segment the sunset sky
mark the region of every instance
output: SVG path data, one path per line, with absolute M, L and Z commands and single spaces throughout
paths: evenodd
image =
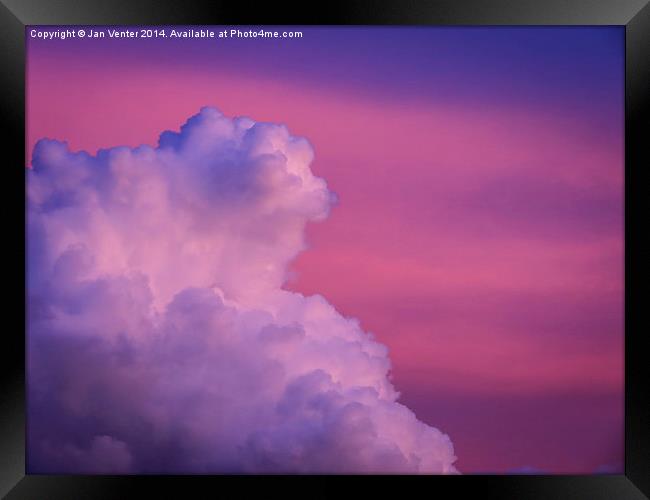
M 215 106 L 228 117 L 245 116 L 257 121 L 285 124 L 293 135 L 307 138 L 315 153 L 311 169 L 338 197 L 327 219 L 307 224 L 307 248 L 292 262 L 285 288 L 308 295 L 319 294 L 388 348 L 393 380 L 401 401 L 423 422 L 448 433 L 458 459 L 455 465 L 462 473 L 525 472 L 578 473 L 623 472 L 623 375 L 624 29 L 619 27 L 304 28 L 300 39 L 162 39 L 44 40 L 27 37 L 27 160 L 42 137 L 67 142 L 72 152 L 121 146 L 156 145 L 161 131 L 175 130 L 204 106 Z

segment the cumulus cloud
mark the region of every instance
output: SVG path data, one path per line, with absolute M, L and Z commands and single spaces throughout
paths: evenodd
M 305 139 L 292 136 L 285 126 L 226 117 L 214 108 L 203 108 L 176 132 L 164 131 L 156 147 L 116 147 L 96 153 L 71 152 L 65 143 L 43 139 L 34 147 L 32 168 L 27 170 L 29 438 L 28 465 L 30 472 L 208 473 L 221 472 L 455 472 L 453 446 L 448 436 L 418 420 L 410 410 L 398 402 L 398 394 L 389 379 L 390 365 L 387 349 L 362 330 L 356 320 L 341 316 L 322 296 L 306 296 L 283 290 L 289 262 L 305 247 L 305 224 L 326 218 L 335 199 L 324 181 L 310 172 L 313 150 Z

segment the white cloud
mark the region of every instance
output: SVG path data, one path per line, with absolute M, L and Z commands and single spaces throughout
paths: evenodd
M 292 136 L 284 126 L 241 118 L 229 119 L 213 108 L 204 108 L 177 132 L 163 132 L 158 147 L 116 148 L 100 151 L 96 156 L 70 152 L 65 144 L 44 139 L 37 144 L 28 176 L 28 249 L 30 420 L 29 471 L 50 472 L 79 468 L 77 458 L 83 454 L 84 470 L 152 472 L 455 472 L 453 447 L 447 435 L 417 420 L 410 410 L 396 401 L 398 395 L 388 378 L 390 363 L 386 348 L 360 329 L 357 321 L 341 316 L 322 296 L 307 296 L 282 290 L 289 262 L 303 249 L 305 224 L 326 218 L 334 198 L 324 180 L 311 174 L 312 148 L 306 140 Z M 68 451 L 68 468 L 52 452 L 52 446 Z

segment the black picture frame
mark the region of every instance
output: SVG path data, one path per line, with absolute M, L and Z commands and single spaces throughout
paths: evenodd
M 4 323 L 0 353 L 0 494 L 12 499 L 33 499 L 131 498 L 143 491 L 153 498 L 192 498 L 190 491 L 204 491 L 204 496 L 220 496 L 227 487 L 239 489 L 240 496 L 253 483 L 264 488 L 298 492 L 311 497 L 333 497 L 355 482 L 405 494 L 405 488 L 421 488 L 440 498 L 484 497 L 506 499 L 640 499 L 650 497 L 650 399 L 647 384 L 650 379 L 650 365 L 643 337 L 649 332 L 642 302 L 642 291 L 648 281 L 643 260 L 644 252 L 640 226 L 645 200 L 641 175 L 650 165 L 648 132 L 650 87 L 650 5 L 647 0 L 434 0 L 424 1 L 374 0 L 332 0 L 318 4 L 290 4 L 283 8 L 277 2 L 223 1 L 219 0 L 203 1 L 163 2 L 152 0 L 124 0 L 108 2 L 99 0 L 0 0 L 1 113 L 2 131 L 9 156 L 4 163 L 4 218 L 9 228 L 3 244 L 16 263 L 8 264 L 4 272 L 11 279 L 5 288 L 5 311 L 14 321 Z M 458 476 L 128 476 L 50 476 L 25 474 L 25 293 L 24 172 L 25 158 L 25 25 L 155 25 L 159 24 L 210 25 L 336 24 L 505 25 L 625 25 L 626 41 L 625 125 L 625 471 L 623 475 L 566 476 L 482 475 Z M 317 488 L 306 484 L 316 480 Z

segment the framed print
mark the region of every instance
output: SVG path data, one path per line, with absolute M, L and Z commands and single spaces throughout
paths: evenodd
M 649 497 L 648 380 L 641 290 L 645 281 L 641 237 L 643 169 L 647 164 L 650 10 L 646 2 L 419 2 L 333 2 L 313 11 L 224 3 L 188 2 L 180 12 L 171 3 L 23 2 L 3 0 L 0 35 L 3 48 L 3 118 L 7 147 L 9 241 L 22 265 L 8 265 L 13 284 L 5 308 L 14 319 L 3 343 L 2 494 L 10 498 L 131 498 L 146 493 L 171 498 L 232 487 L 300 488 L 328 498 L 354 482 L 399 492 L 410 487 L 432 488 L 445 497 L 639 499 Z

